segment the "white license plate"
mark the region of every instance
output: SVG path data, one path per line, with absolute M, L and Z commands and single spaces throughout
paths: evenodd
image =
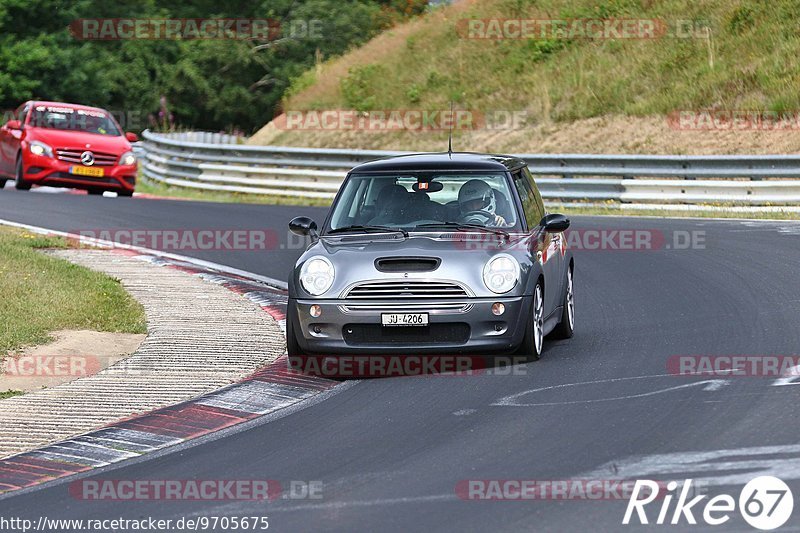
M 428 319 L 428 313 L 385 313 L 381 315 L 381 322 L 383 326 L 426 326 L 429 324 Z

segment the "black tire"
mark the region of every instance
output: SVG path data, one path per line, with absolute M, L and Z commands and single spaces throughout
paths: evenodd
M 87 192 L 90 195 L 102 195 L 104 191 L 102 189 L 90 188 L 92 189 L 88 189 Z
M 126 191 L 118 191 L 117 194 L 118 197 L 124 197 L 129 198 L 133 196 L 133 192 L 135 191 L 130 191 L 124 190 Z
M 534 291 L 525 336 L 516 354 L 521 356 L 527 361 L 534 361 L 539 359 L 542 352 L 544 340 L 543 330 L 544 308 L 544 293 L 541 281 L 537 281 Z
M 24 180 L 24 173 L 22 157 L 21 156 L 17 158 L 15 177 L 16 175 L 15 184 L 15 189 L 25 191 L 30 190 L 32 185 Z
M 6 183 L 9 180 L 5 179 L 0 179 L 0 190 L 4 188 Z
M 553 337 L 559 339 L 567 339 L 572 337 L 574 333 L 574 321 L 575 317 L 574 300 L 573 273 L 573 269 L 569 267 L 567 275 L 567 285 L 565 289 L 561 319 L 559 324 L 552 332 Z

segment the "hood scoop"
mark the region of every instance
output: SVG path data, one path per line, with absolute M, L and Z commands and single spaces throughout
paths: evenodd
M 431 257 L 397 257 L 391 257 L 379 258 L 375 260 L 375 266 L 378 271 L 390 273 L 407 272 L 427 272 L 436 270 L 439 266 L 441 262 L 441 258 Z

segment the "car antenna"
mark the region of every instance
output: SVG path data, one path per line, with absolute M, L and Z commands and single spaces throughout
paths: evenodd
M 450 122 L 448 142 L 448 154 L 451 159 L 452 157 L 452 141 L 453 119 L 453 102 L 451 99 L 450 106 Z

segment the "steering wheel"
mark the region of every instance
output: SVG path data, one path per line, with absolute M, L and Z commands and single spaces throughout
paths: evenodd
M 479 210 L 473 210 L 475 211 L 470 211 L 463 214 L 462 218 L 465 223 L 477 223 L 485 225 L 494 220 L 494 216 L 489 213 L 485 211 Z M 472 218 L 478 218 L 478 220 L 469 220 Z

